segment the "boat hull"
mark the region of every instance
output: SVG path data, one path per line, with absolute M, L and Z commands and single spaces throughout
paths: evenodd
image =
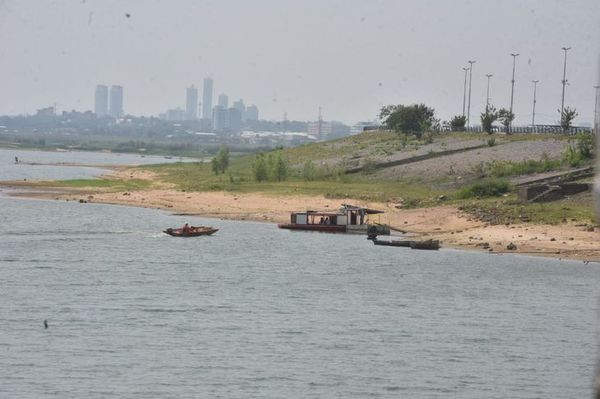
M 342 225 L 337 225 L 315 224 L 293 224 L 278 224 L 278 228 L 293 230 L 316 231 L 324 232 L 337 233 L 346 233 L 346 226 Z
M 207 227 L 202 227 L 192 231 L 184 232 L 183 229 L 174 229 L 170 228 L 163 231 L 164 233 L 174 237 L 195 237 L 202 236 L 211 235 L 218 231 L 218 229 Z

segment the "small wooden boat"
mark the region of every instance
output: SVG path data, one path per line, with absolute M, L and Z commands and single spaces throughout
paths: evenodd
M 412 241 L 409 246 L 413 249 L 430 250 L 437 250 L 441 247 L 440 246 L 439 240 L 434 240 L 428 239 L 430 240 L 418 241 Z
M 383 240 L 374 239 L 373 242 L 376 245 L 389 246 L 406 247 L 410 247 L 411 241 L 399 240 L 393 240 L 389 241 Z
M 207 235 L 211 235 L 219 230 L 213 227 L 203 226 L 190 226 L 186 232 L 183 228 L 168 228 L 162 232 L 175 237 L 194 237 Z
M 384 240 L 372 239 L 374 245 L 388 246 L 405 247 L 409 247 L 413 249 L 432 250 L 439 250 L 440 246 L 439 240 L 426 240 L 422 241 L 406 240 L 394 240 L 388 241 Z

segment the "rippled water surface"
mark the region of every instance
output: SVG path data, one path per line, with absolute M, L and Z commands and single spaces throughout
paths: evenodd
M 181 160 L 189 161 L 191 159 L 173 158 L 167 158 L 159 156 L 145 156 L 133 154 L 126 154 L 70 151 L 62 152 L 54 152 L 12 149 L 0 149 L 0 180 L 51 180 L 83 178 L 90 178 L 107 172 L 106 168 L 102 170 L 102 165 L 137 165 L 173 162 Z M 65 166 L 60 163 L 78 164 L 87 166 Z M 15 156 L 19 159 L 19 164 L 15 164 Z
M 597 349 L 596 340 L 600 270 L 598 265 L 534 258 L 483 254 L 444 250 L 436 252 L 373 246 L 364 237 L 283 231 L 270 224 L 185 218 L 153 210 L 93 204 L 0 198 L 0 398 L 58 397 L 63 398 L 102 397 L 143 398 L 155 397 L 294 398 L 318 397 L 363 398 L 367 397 L 556 398 L 589 397 Z M 212 237 L 180 239 L 161 234 L 163 228 L 187 222 L 217 226 L 221 230 Z

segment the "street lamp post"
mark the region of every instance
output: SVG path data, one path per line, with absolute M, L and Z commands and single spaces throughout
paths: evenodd
M 562 122 L 564 107 L 565 87 L 567 82 L 566 77 L 567 54 L 568 50 L 572 48 L 568 47 L 561 47 L 564 52 L 564 67 L 563 74 L 562 87 L 561 108 L 561 112 L 560 116 Z
M 466 97 L 467 78 L 467 72 L 469 69 L 468 67 L 464 67 L 462 68 L 464 71 L 464 82 L 463 97 L 463 101 L 462 116 L 465 117 L 465 113 Z
M 596 85 L 598 86 L 594 86 L 595 92 L 595 98 L 594 117 L 594 134 L 598 135 L 598 130 L 599 126 L 598 125 L 599 121 L 598 120 L 598 98 L 599 96 L 598 89 L 600 89 L 600 86 Z
M 472 74 L 473 64 L 477 61 L 471 60 L 467 61 L 470 65 L 469 72 L 469 93 L 468 98 L 467 119 L 467 127 L 470 127 L 470 109 L 471 101 L 472 81 Z
M 489 98 L 490 87 L 490 78 L 494 75 L 490 74 L 486 74 L 485 76 L 487 77 L 487 84 L 486 101 L 486 112 L 487 112 L 489 105 L 490 96 Z
M 535 116 L 536 102 L 537 86 L 537 82 L 538 84 L 539 80 L 532 80 L 532 81 L 534 84 L 533 104 L 532 121 L 532 127 L 536 126 L 535 125 Z
M 515 75 L 516 61 L 516 57 L 520 55 L 519 53 L 512 53 L 510 54 L 513 58 L 513 67 L 512 71 L 511 90 L 510 110 L 510 114 L 513 115 L 513 105 L 514 93 Z M 512 124 L 512 120 L 509 126 L 509 131 Z

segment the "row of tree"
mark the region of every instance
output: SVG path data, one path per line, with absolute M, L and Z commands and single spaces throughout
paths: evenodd
M 264 152 L 257 154 L 252 165 L 252 170 L 255 180 L 259 182 L 269 180 L 282 181 L 287 179 L 289 172 L 289 167 L 287 159 L 282 154 L 282 150 L 277 150 L 276 155 L 272 152 L 265 156 Z M 216 175 L 225 173 L 230 163 L 230 158 L 228 146 L 222 145 L 211 162 L 211 169 Z
M 433 131 L 440 131 L 442 126 L 439 119 L 435 117 L 435 110 L 423 104 L 413 104 L 411 105 L 389 105 L 382 107 L 379 117 L 385 127 L 396 132 L 415 135 L 419 140 L 424 132 Z M 488 133 L 493 133 L 494 122 L 498 121 L 502 124 L 506 132 L 510 134 L 510 128 L 515 117 L 514 113 L 507 109 L 503 108 L 498 110 L 492 105 L 487 105 L 485 111 L 480 114 L 481 125 L 484 131 Z M 567 107 L 562 110 L 558 110 L 560 117 L 560 126 L 565 130 L 571 129 L 574 119 L 578 114 L 576 110 Z M 450 128 L 454 131 L 464 130 L 466 125 L 467 116 L 461 115 L 456 115 L 450 121 Z

